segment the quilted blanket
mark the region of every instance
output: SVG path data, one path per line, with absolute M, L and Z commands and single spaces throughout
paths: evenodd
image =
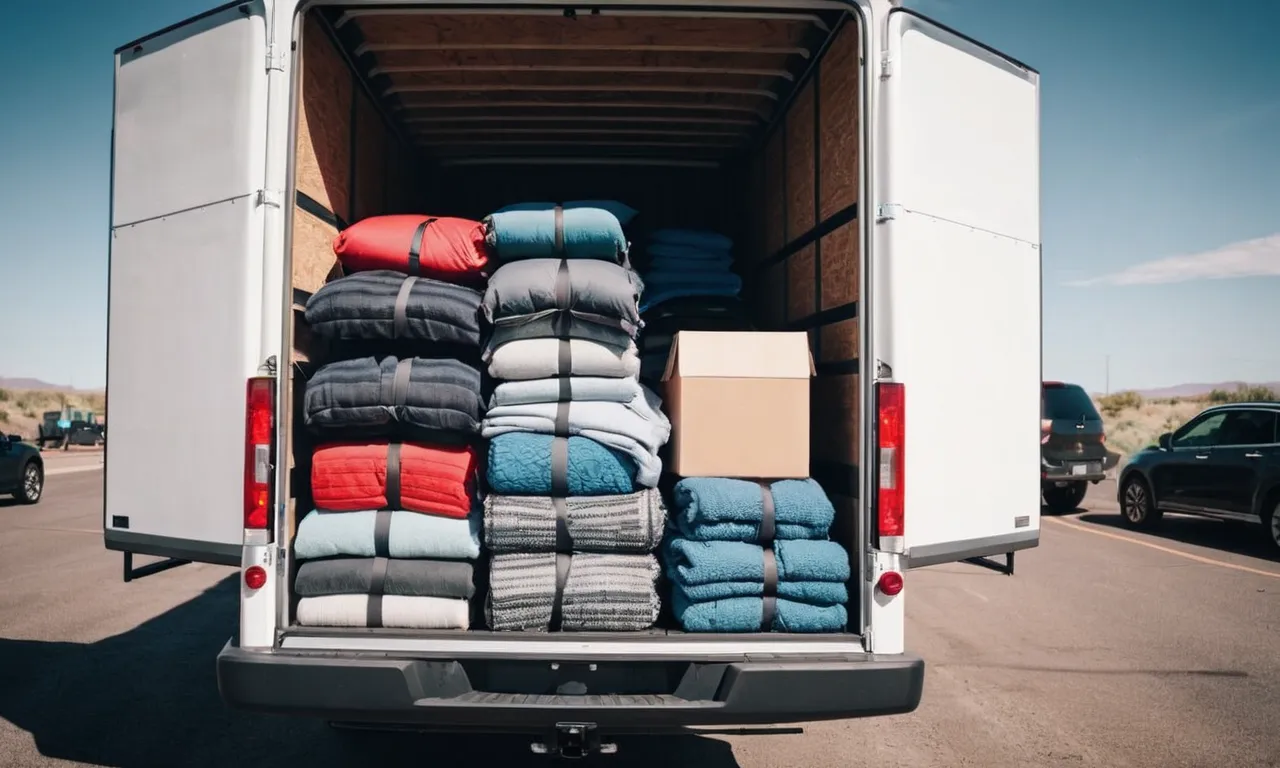
M 477 502 L 477 452 L 473 446 L 432 445 L 404 442 L 377 443 L 343 442 L 322 445 L 313 453 L 311 473 L 313 498 L 317 508 L 328 511 L 352 511 L 376 509 L 399 509 L 465 519 Z
M 315 333 L 328 338 L 376 340 L 403 340 L 479 348 L 480 344 L 480 305 L 484 295 L 476 289 L 426 278 L 408 276 L 389 269 L 355 273 L 327 283 L 312 295 L 305 308 L 305 321 Z
M 644 286 L 637 272 L 618 264 L 596 260 L 573 260 L 550 258 L 536 258 L 508 264 L 497 270 L 490 280 L 483 299 L 484 317 L 496 325 L 525 321 L 567 312 L 571 316 L 603 325 L 621 328 L 634 337 L 641 324 L 637 303 Z
M 584 437 L 571 436 L 565 440 L 565 478 L 554 477 L 553 446 L 560 439 L 549 435 L 513 431 L 490 440 L 487 467 L 487 479 L 490 492 L 499 494 L 547 496 L 563 481 L 563 496 L 584 496 L 631 493 L 641 489 L 634 480 L 638 472 L 635 462 L 625 454 Z
M 489 361 L 489 373 L 492 378 L 503 380 L 525 380 L 546 378 L 560 375 L 618 377 L 636 376 L 639 372 L 638 350 L 632 341 L 624 347 L 583 339 L 562 340 L 553 338 L 535 338 L 509 342 L 495 348 Z

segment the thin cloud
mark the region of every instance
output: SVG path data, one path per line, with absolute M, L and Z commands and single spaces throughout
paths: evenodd
M 1191 281 L 1266 276 L 1280 276 L 1280 232 L 1269 236 L 1230 244 L 1213 250 L 1196 254 L 1168 257 L 1137 264 L 1115 273 L 1087 279 L 1068 282 L 1069 286 L 1079 287 L 1097 285 L 1139 285 L 1164 284 Z

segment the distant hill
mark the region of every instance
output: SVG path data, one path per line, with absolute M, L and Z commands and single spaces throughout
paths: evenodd
M 1248 386 L 1261 386 L 1280 391 L 1280 382 L 1253 382 L 1232 381 L 1213 383 L 1189 383 L 1160 388 L 1134 390 L 1145 398 L 1160 398 L 1193 397 L 1206 395 L 1215 390 L 1232 391 Z
M 104 388 L 85 389 L 75 388 L 67 385 L 53 384 L 38 379 L 21 377 L 0 377 L 0 389 L 31 391 L 79 393 L 87 393 L 102 392 Z

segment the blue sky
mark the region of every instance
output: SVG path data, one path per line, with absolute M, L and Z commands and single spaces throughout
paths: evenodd
M 1280 48 L 1271 36 L 1280 25 L 1280 1 L 1237 0 L 1225 14 L 1185 0 L 1115 0 L 1106 4 L 1055 0 L 908 0 L 906 4 L 1026 62 L 1042 73 L 1042 119 L 1045 375 L 1102 390 L 1108 354 L 1112 390 L 1199 381 L 1280 380 L 1280 139 Z M 104 384 L 108 184 L 113 50 L 124 42 L 213 6 L 210 0 L 75 1 L 14 6 L 0 55 L 9 75 L 0 81 L 0 95 L 10 111 L 0 125 L 0 214 L 7 246 L 1 259 L 6 340 L 0 347 L 0 376 L 28 376 L 87 388 Z

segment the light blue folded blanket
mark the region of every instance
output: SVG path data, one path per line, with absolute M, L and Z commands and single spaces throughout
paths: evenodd
M 751 633 L 760 631 L 763 615 L 763 597 L 743 597 L 693 603 L 679 588 L 671 590 L 673 614 L 685 632 L 699 632 Z M 770 629 L 776 632 L 799 633 L 831 633 L 845 631 L 849 613 L 844 605 L 819 606 L 778 598 L 774 616 Z
M 508 495 L 550 495 L 552 490 L 551 463 L 551 447 L 555 436 L 526 432 L 512 432 L 490 439 L 487 467 L 487 479 L 490 492 Z M 628 456 L 585 437 L 573 436 L 568 438 L 568 460 L 567 475 L 569 496 L 627 494 L 642 490 L 636 483 L 637 465 Z
M 680 479 L 673 488 L 671 521 L 682 537 L 695 540 L 752 542 L 758 541 L 764 508 L 762 488 L 757 483 L 741 479 L 700 477 Z M 774 507 L 775 539 L 827 539 L 835 514 L 834 508 L 821 486 L 811 478 L 800 480 L 791 479 L 775 481 L 769 485 Z
M 764 551 L 761 545 L 730 541 L 694 541 L 676 536 L 664 540 L 666 571 L 672 582 L 692 591 L 691 596 L 698 595 L 696 588 L 718 583 L 737 582 L 756 582 L 762 585 L 764 580 Z M 848 553 L 841 545 L 832 541 L 793 540 L 773 542 L 773 549 L 780 595 L 785 583 L 822 582 L 844 586 L 851 573 Z M 846 592 L 843 597 L 822 601 L 830 603 L 848 601 Z M 802 588 L 789 596 L 801 600 Z M 720 594 L 731 594 L 734 590 L 720 590 Z M 816 592 L 834 593 L 816 588 Z
M 489 403 L 489 409 L 512 405 L 558 402 L 561 398 L 561 387 L 566 388 L 570 401 L 599 401 L 627 403 L 642 397 L 651 408 L 660 410 L 662 401 L 653 391 L 641 386 L 636 377 L 612 378 L 592 376 L 571 376 L 562 378 L 548 378 L 519 381 L 505 381 L 494 388 Z
M 555 252 L 555 221 L 554 206 L 548 206 L 535 210 L 508 210 L 491 214 L 483 220 L 487 244 L 492 248 L 498 259 L 503 262 L 529 258 L 549 258 L 602 259 L 624 263 L 628 248 L 628 244 L 618 217 L 603 208 L 584 207 L 564 209 L 562 222 L 564 251 L 561 255 Z
M 635 209 L 619 201 L 611 200 L 578 200 L 562 203 L 561 207 L 567 210 L 577 208 L 598 208 L 608 211 L 617 217 L 621 225 L 625 227 L 638 213 Z M 552 202 L 524 202 L 505 206 L 494 213 L 503 213 L 511 211 L 553 210 L 556 204 Z
M 712 250 L 729 250 L 733 244 L 732 239 L 722 234 L 713 231 L 700 229 L 665 228 L 654 231 L 650 235 L 650 239 L 655 243 L 702 248 Z
M 478 507 L 468 519 L 459 519 L 402 510 L 392 511 L 388 540 L 390 557 L 452 560 L 475 559 L 479 556 L 482 525 L 482 512 Z M 377 511 L 331 512 L 312 511 L 298 524 L 294 544 L 294 556 L 301 560 L 339 556 L 360 557 L 375 557 L 375 526 Z

